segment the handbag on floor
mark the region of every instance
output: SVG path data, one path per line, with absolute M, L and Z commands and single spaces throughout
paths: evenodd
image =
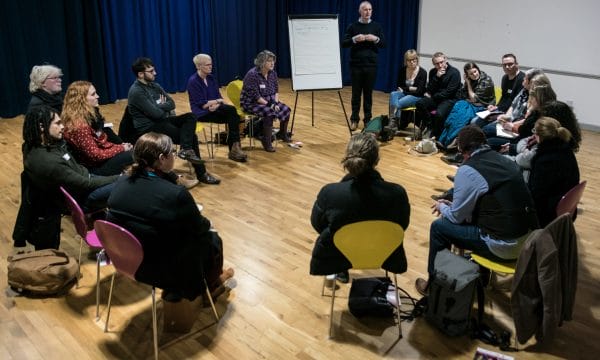
M 388 287 L 393 284 L 388 277 L 371 277 L 369 278 L 363 278 L 353 279 L 348 302 L 349 311 L 356 317 L 370 316 L 375 317 L 393 317 L 393 306 L 388 302 L 387 297 Z
M 51 249 L 28 252 L 12 256 L 8 258 L 8 285 L 20 292 L 27 292 L 40 295 L 51 295 L 56 294 L 74 283 L 78 273 L 78 265 L 76 259 L 59 250 Z

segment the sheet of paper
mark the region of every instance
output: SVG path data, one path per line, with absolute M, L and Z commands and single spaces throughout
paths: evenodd
M 502 124 L 501 123 L 497 123 L 496 126 L 496 135 L 500 137 L 509 138 L 513 138 L 517 137 L 518 134 L 514 133 L 503 128 Z

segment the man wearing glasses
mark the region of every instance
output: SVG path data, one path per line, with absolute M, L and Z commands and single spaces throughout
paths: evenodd
M 460 72 L 448 63 L 446 55 L 441 52 L 436 52 L 431 59 L 434 66 L 429 73 L 427 89 L 423 98 L 416 103 L 416 112 L 417 124 L 420 124 L 422 134 L 425 127 L 430 130 L 432 136 L 439 137 L 442 131 L 444 122 L 456 101 L 456 95 L 461 86 L 461 79 Z
M 523 80 L 525 76 L 524 72 L 520 71 L 518 63 L 515 54 L 509 53 L 502 56 L 502 67 L 505 74 L 501 80 L 502 95 L 500 100 L 497 105 L 488 107 L 488 110 L 492 111 L 497 110 L 504 112 L 506 112 L 511 105 L 514 99 L 523 87 Z
M 128 91 L 128 110 L 133 119 L 134 127 L 138 136 L 151 131 L 169 135 L 175 144 L 180 144 L 182 149 L 178 154 L 181 159 L 189 161 L 194 167 L 198 181 L 208 184 L 219 184 L 220 180 L 208 173 L 200 156 L 198 141 L 195 131 L 196 127 L 196 119 L 192 113 L 186 113 L 178 116 L 174 116 L 175 104 L 173 100 L 155 80 L 157 72 L 151 59 L 142 57 L 137 59 L 131 67 L 136 79 Z

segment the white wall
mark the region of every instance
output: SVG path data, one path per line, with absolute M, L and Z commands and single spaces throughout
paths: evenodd
M 432 66 L 430 55 L 437 51 L 442 51 L 447 54 L 451 63 L 462 71 L 462 67 L 467 60 L 474 61 L 499 84 L 503 72 L 499 65 L 502 54 L 511 52 L 516 55 L 522 68 L 538 67 L 546 70 L 559 99 L 572 104 L 580 122 L 584 128 L 600 129 L 600 117 L 595 106 L 600 102 L 600 22 L 600 0 L 556 0 L 536 1 L 530 0 L 478 1 L 456 0 L 452 1 L 434 0 L 422 0 L 421 5 L 418 52 L 422 53 L 421 64 L 428 69 Z

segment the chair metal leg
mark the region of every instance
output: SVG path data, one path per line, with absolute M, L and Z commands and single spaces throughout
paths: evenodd
M 116 272 L 115 272 L 112 274 L 110 287 L 108 300 L 107 307 L 107 316 L 105 324 L 104 332 L 107 332 L 108 330 L 109 321 L 110 315 L 111 305 L 112 295 L 114 283 Z
M 207 283 L 205 278 L 204 281 L 206 291 L 206 295 L 209 300 L 210 303 L 217 322 L 219 321 L 219 316 L 215 307 L 214 302 L 210 293 Z
M 81 265 L 81 259 L 82 251 L 83 239 L 80 235 L 80 243 L 78 261 L 78 270 L 76 280 L 76 288 L 79 288 L 79 279 L 81 276 L 81 269 L 80 271 Z
M 394 284 L 395 288 L 396 304 L 398 305 L 396 309 L 398 325 L 399 335 L 399 340 L 403 337 L 402 333 L 401 322 L 400 304 L 400 300 L 398 292 L 397 278 L 397 274 L 394 273 Z
M 156 299 L 155 297 L 156 293 L 154 285 L 152 288 L 152 318 L 153 334 L 154 356 L 155 360 L 158 360 L 158 343 L 157 322 L 157 314 Z
M 97 254 L 96 263 L 97 267 L 96 288 L 96 321 L 100 320 L 99 319 L 99 312 L 100 292 L 100 285 L 99 281 L 100 271 L 100 260 L 101 256 L 104 252 L 104 248 Z
M 337 273 L 333 278 L 332 295 L 330 313 L 330 321 L 329 334 L 329 338 L 333 338 L 333 315 L 334 305 L 335 295 L 336 285 Z
M 213 151 L 212 150 L 212 145 L 211 141 L 213 141 L 208 139 L 206 133 L 206 129 L 205 127 L 202 129 L 203 133 L 205 142 L 207 147 L 207 151 L 209 155 L 210 158 Z

